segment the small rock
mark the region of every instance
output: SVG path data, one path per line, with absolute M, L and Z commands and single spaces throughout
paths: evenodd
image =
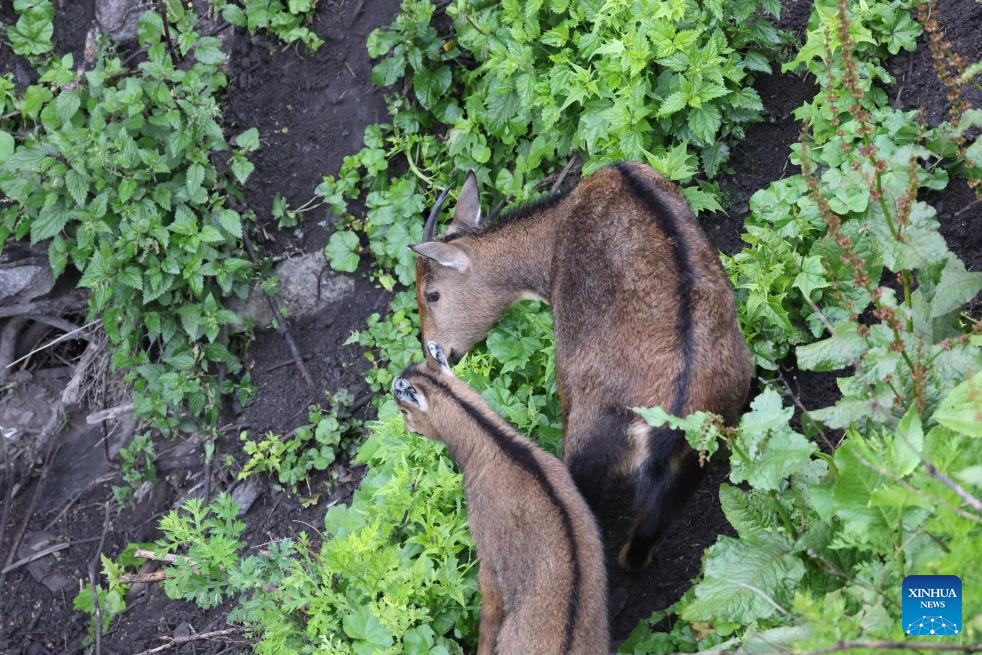
M 50 267 L 47 262 L 39 263 L 33 259 L 19 262 L 0 262 L 0 303 L 5 304 L 25 303 L 48 293 L 54 287 L 54 281 Z
M 39 531 L 31 531 L 26 533 L 17 553 L 17 560 L 29 558 L 53 543 L 51 536 L 47 533 Z M 34 580 L 40 583 L 49 575 L 52 565 L 51 557 L 50 555 L 34 561 L 26 565 L 26 569 Z
M 121 45 L 131 45 L 136 43 L 137 37 L 137 23 L 140 16 L 147 10 L 151 8 L 152 4 L 146 0 L 95 0 L 95 18 L 102 32 L 113 41 Z
M 65 589 L 72 585 L 72 580 L 58 572 L 54 572 L 44 578 L 43 583 L 52 593 L 57 593 Z
M 280 307 L 285 311 L 288 319 L 300 318 L 317 312 L 336 302 L 354 290 L 354 277 L 336 273 L 328 267 L 322 251 L 317 251 L 296 259 L 283 260 L 272 271 L 279 279 L 279 295 L 277 299 Z M 250 317 L 255 326 L 263 328 L 272 327 L 273 315 L 263 292 L 255 288 L 245 302 L 230 302 L 230 309 L 242 317 Z
M 239 508 L 237 516 L 241 518 L 248 512 L 252 505 L 259 495 L 259 484 L 255 479 L 249 478 L 243 483 L 237 486 L 232 492 L 232 501 L 238 504 Z

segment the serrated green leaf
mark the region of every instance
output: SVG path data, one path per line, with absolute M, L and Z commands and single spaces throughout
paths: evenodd
M 79 207 L 85 207 L 86 201 L 89 188 L 89 181 L 87 176 L 79 172 L 74 169 L 70 169 L 65 175 L 65 185 L 73 199 Z
M 186 188 L 189 196 L 193 196 L 201 187 L 204 177 L 204 167 L 200 164 L 194 163 L 187 168 L 186 175 Z
M 241 133 L 235 137 L 235 142 L 238 147 L 245 151 L 250 152 L 260 149 L 260 141 L 258 129 L 254 127 Z
M 62 91 L 55 100 L 55 105 L 57 114 L 62 123 L 67 123 L 78 111 L 81 105 L 81 101 L 76 90 Z
M 71 216 L 71 212 L 64 205 L 62 202 L 58 201 L 47 205 L 41 209 L 37 217 L 31 225 L 31 243 L 32 245 L 55 236 L 64 228 Z
M 668 116 L 677 112 L 684 108 L 686 105 L 686 101 L 685 94 L 681 91 L 676 91 L 667 96 L 658 109 L 658 116 Z
M 254 164 L 248 160 L 243 158 L 237 158 L 232 160 L 230 167 L 236 179 L 240 185 L 244 185 L 255 169 Z
M 229 209 L 222 209 L 217 215 L 219 223 L 224 230 L 233 236 L 239 239 L 243 237 L 241 218 L 237 212 Z

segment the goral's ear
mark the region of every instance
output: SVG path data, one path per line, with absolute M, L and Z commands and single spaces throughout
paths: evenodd
M 438 241 L 430 241 L 411 246 L 409 247 L 419 255 L 429 258 L 441 266 L 455 269 L 460 272 L 465 272 L 470 269 L 471 262 L 466 252 L 454 243 L 446 243 Z
M 427 356 L 427 365 L 431 368 L 437 369 L 448 374 L 453 374 L 442 346 L 434 341 L 430 341 L 426 343 Z
M 453 220 L 448 230 L 448 234 L 463 229 L 474 230 L 479 229 L 482 216 L 478 183 L 474 171 L 469 171 L 459 194 Z

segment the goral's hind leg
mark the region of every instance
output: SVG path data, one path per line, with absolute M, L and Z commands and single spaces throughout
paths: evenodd
M 478 574 L 478 586 L 482 596 L 482 602 L 480 614 L 479 639 L 477 655 L 494 655 L 497 640 L 504 615 L 503 599 L 500 587 L 492 569 L 488 564 L 480 563 Z
M 697 463 L 696 454 L 690 451 L 683 454 L 677 453 L 672 456 L 672 462 L 661 471 L 651 471 L 645 484 L 639 484 L 636 505 L 636 519 L 628 540 L 621 550 L 618 559 L 621 567 L 629 571 L 637 571 L 645 568 L 651 563 L 653 548 L 667 525 L 682 509 L 701 478 L 702 472 Z

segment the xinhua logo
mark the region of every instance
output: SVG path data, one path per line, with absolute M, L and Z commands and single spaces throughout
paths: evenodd
M 902 617 L 904 633 L 908 635 L 956 635 L 962 630 L 962 582 L 958 576 L 950 575 L 912 575 L 905 578 L 903 584 L 903 594 Z

